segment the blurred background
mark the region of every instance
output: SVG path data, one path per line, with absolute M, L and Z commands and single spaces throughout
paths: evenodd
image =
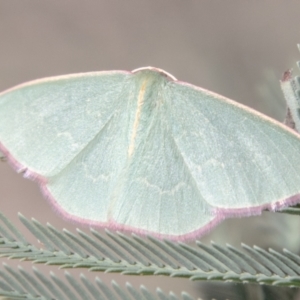
M 22 82 L 47 76 L 81 72 L 107 70 L 130 70 L 148 65 L 161 68 L 173 74 L 176 78 L 208 89 L 247 105 L 280 121 L 284 120 L 285 104 L 278 82 L 284 71 L 293 67 L 296 73 L 296 62 L 300 57 L 296 46 L 300 39 L 300 3 L 296 1 L 275 1 L 271 0 L 255 1 L 211 0 L 207 1 L 153 0 L 146 1 L 136 0 L 118 1 L 114 0 L 56 1 L 13 0 L 7 1 L 1 0 L 0 5 L 0 91 Z M 285 247 L 293 251 L 299 252 L 300 240 L 297 235 L 300 224 L 297 217 L 288 217 L 278 214 L 265 213 L 259 217 L 229 220 L 223 223 L 210 234 L 201 240 L 205 242 L 213 240 L 222 244 L 227 242 L 239 246 L 241 242 L 279 249 Z M 7 163 L 0 163 L 0 210 L 18 225 L 17 212 L 21 212 L 27 217 L 33 217 L 45 224 L 46 220 L 56 227 L 74 230 L 77 226 L 59 218 L 41 194 L 37 185 L 14 172 Z M 161 277 L 129 277 L 99 273 L 99 277 L 107 283 L 113 278 L 122 285 L 127 280 L 137 286 L 143 283 L 152 290 L 159 285 L 165 292 L 171 290 L 177 293 L 184 290 L 196 297 L 224 299 L 241 299 L 239 295 L 244 294 L 243 299 L 267 299 L 260 287 L 254 287 L 257 293 L 254 297 L 247 292 L 249 287 L 242 287 L 243 292 L 237 290 L 237 286 L 224 287 L 217 289 L 180 279 L 172 279 Z M 52 268 L 56 273 L 61 274 L 59 270 Z

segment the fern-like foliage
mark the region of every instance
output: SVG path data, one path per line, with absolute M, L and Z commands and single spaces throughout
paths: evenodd
M 81 273 L 79 280 L 73 277 L 69 272 L 65 272 L 66 281 L 60 279 L 51 271 L 49 278 L 42 273 L 37 268 L 33 268 L 33 273 L 26 271 L 20 266 L 17 271 L 4 263 L 4 268 L 0 272 L 1 279 L 0 284 L 0 295 L 12 299 L 21 299 L 42 300 L 51 299 L 68 300 L 66 299 L 75 300 L 83 299 L 86 300 L 145 300 L 153 300 L 157 299 L 164 300 L 178 300 L 179 298 L 173 293 L 166 295 L 159 287 L 156 291 L 156 294 L 150 293 L 146 287 L 141 286 L 139 290 L 134 288 L 131 284 L 127 283 L 124 289 L 113 280 L 110 288 L 96 276 L 94 283 Z M 191 297 L 183 291 L 181 300 L 195 300 Z
M 285 213 L 295 215 L 299 215 L 300 217 L 300 206 L 299 204 L 295 206 L 288 207 L 277 212 L 281 213 Z
M 15 259 L 30 260 L 36 263 L 41 263 L 49 265 L 57 265 L 61 268 L 84 268 L 91 271 L 114 272 L 130 275 L 162 275 L 174 277 L 184 277 L 193 280 L 207 280 L 230 281 L 246 283 L 250 282 L 295 287 L 300 287 L 300 257 L 285 249 L 280 253 L 271 249 L 267 251 L 256 246 L 252 247 L 242 244 L 243 251 L 229 245 L 223 246 L 213 243 L 209 247 L 197 241 L 194 247 L 181 243 L 175 243 L 167 240 L 161 241 L 152 237 L 142 238 L 133 234 L 129 236 L 119 233 L 113 234 L 107 231 L 105 235 L 90 228 L 90 235 L 78 229 L 76 234 L 66 230 L 60 231 L 49 224 L 43 225 L 34 219 L 30 220 L 19 214 L 20 220 L 25 226 L 42 244 L 44 248 L 38 248 L 28 242 L 18 230 L 4 215 L 0 214 L 0 256 Z M 175 295 L 166 296 L 159 289 L 156 295 L 152 295 L 143 286 L 140 291 L 133 289 L 132 285 L 127 285 L 126 289 L 121 289 L 116 283 L 112 284 L 111 294 L 104 294 L 110 289 L 98 279 L 92 284 L 82 274 L 78 283 L 68 272 L 66 276 L 69 287 L 53 274 L 48 279 L 36 269 L 33 270 L 34 276 L 20 268 L 17 272 L 5 264 L 4 269 L 0 271 L 0 295 L 7 296 L 13 299 L 74 299 L 72 289 L 81 295 L 77 288 L 83 293 L 89 293 L 89 299 L 178 299 Z M 285 210 L 286 213 L 300 214 L 300 207 Z M 193 299 L 187 294 L 182 294 L 183 299 Z M 108 297 L 108 295 L 118 294 L 119 298 Z M 63 293 L 64 298 L 57 292 Z M 46 291 L 47 286 L 51 288 Z M 48 293 L 52 293 L 51 298 Z

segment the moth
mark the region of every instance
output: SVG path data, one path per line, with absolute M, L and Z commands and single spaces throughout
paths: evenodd
M 131 71 L 109 71 L 86 73 L 46 78 L 19 85 L 0 94 L 0 150 L 17 171 L 38 182 L 45 196 L 60 214 L 69 219 L 90 225 L 145 234 L 151 234 L 157 237 L 178 240 L 190 239 L 205 233 L 225 218 L 258 215 L 265 209 L 274 210 L 300 202 L 300 136 L 292 129 L 252 109 L 212 92 L 178 80 L 169 73 L 155 67 L 146 67 Z M 283 82 L 286 91 L 290 89 L 290 79 L 286 78 Z

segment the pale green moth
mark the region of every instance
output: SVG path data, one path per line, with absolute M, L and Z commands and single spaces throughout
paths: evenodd
M 289 128 L 251 109 L 211 92 L 177 80 L 161 69 L 146 67 L 131 72 L 121 71 L 96 72 L 55 77 L 29 82 L 6 91 L 0 94 L 0 133 L 1 151 L 19 172 L 39 182 L 44 193 L 58 211 L 69 219 L 92 225 L 141 233 L 149 233 L 161 238 L 181 240 L 198 236 L 206 232 L 226 217 L 255 215 L 268 208 L 274 210 L 300 201 L 300 136 Z

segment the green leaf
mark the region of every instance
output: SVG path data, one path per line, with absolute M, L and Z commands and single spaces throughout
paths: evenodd
M 142 238 L 135 235 L 128 236 L 120 233 L 110 233 L 102 234 L 91 228 L 91 235 L 80 231 L 74 233 L 64 230 L 60 231 L 49 224 L 43 225 L 36 220 L 29 220 L 20 214 L 20 219 L 27 229 L 38 239 L 42 239 L 45 249 L 38 248 L 28 242 L 19 234 L 15 234 L 16 229 L 4 216 L 0 215 L 1 241 L 1 256 L 33 261 L 35 263 L 42 263 L 48 265 L 57 265 L 61 268 L 83 268 L 96 272 L 114 272 L 129 275 L 163 275 L 171 277 L 188 278 L 192 280 L 206 280 L 261 283 L 272 285 L 299 286 L 300 280 L 300 256 L 285 249 L 280 253 L 271 249 L 267 251 L 255 246 L 251 247 L 242 243 L 243 251 L 229 245 L 223 246 L 213 243 L 209 246 L 197 241 L 195 247 L 182 243 L 175 243 L 167 240 L 161 241 L 151 237 Z M 1 278 L 12 277 L 10 282 L 14 282 L 14 291 L 21 292 L 24 287 L 20 286 L 22 280 L 9 269 L 5 269 L 0 274 Z M 60 290 L 68 290 L 62 284 Z M 73 281 L 69 281 L 70 286 L 75 283 Z M 56 280 L 53 276 L 52 281 Z

